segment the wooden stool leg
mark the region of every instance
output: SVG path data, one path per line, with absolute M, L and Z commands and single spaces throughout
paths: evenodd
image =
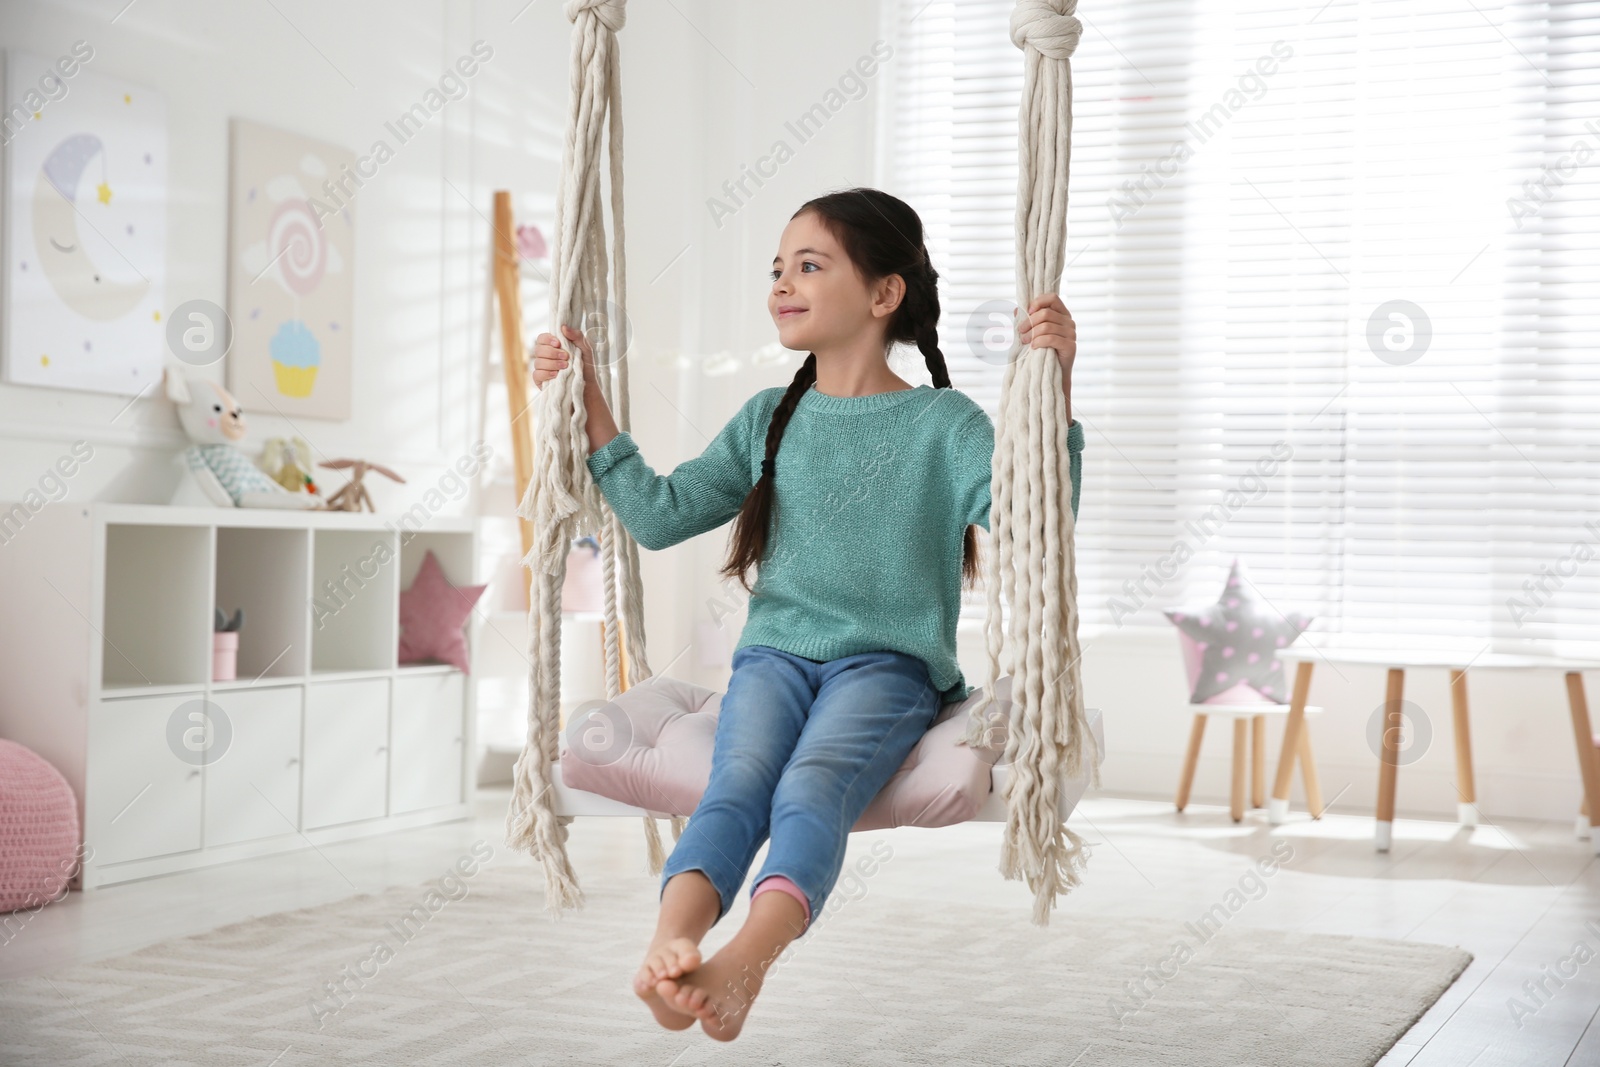
M 1589 806 L 1586 797 L 1580 805 L 1580 810 L 1575 822 L 1575 834 L 1580 839 L 1588 839 L 1591 835 L 1588 816 L 1589 812 Z
M 1387 853 L 1392 842 L 1392 827 L 1395 805 L 1399 742 L 1403 726 L 1402 706 L 1404 678 L 1404 669 L 1390 668 L 1387 675 L 1384 726 L 1381 737 L 1380 773 L 1375 832 L 1375 843 L 1378 851 Z
M 1466 670 L 1452 669 L 1450 675 L 1456 754 L 1456 779 L 1459 796 L 1458 805 L 1458 823 L 1463 826 L 1478 826 L 1478 811 L 1476 807 L 1475 781 L 1471 745 L 1466 678 Z
M 1304 729 L 1304 711 L 1307 701 L 1312 673 L 1312 662 L 1302 660 L 1298 666 L 1273 788 L 1268 806 L 1268 822 L 1275 825 L 1284 821 L 1287 815 L 1293 769 L 1300 747 L 1300 737 Z
M 1233 723 L 1233 744 L 1232 783 L 1230 801 L 1230 808 L 1233 821 L 1237 823 L 1242 820 L 1244 811 L 1248 724 L 1245 718 L 1234 718 Z
M 1251 718 L 1251 808 L 1260 808 L 1264 806 L 1265 783 L 1265 716 L 1258 715 Z
M 1325 810 L 1321 790 L 1312 752 L 1312 744 L 1308 728 L 1302 730 L 1299 751 L 1299 758 L 1303 783 L 1307 799 L 1308 809 L 1313 819 L 1320 819 Z
M 1571 671 L 1566 674 L 1569 702 L 1589 821 L 1589 838 L 1596 854 L 1600 854 L 1600 753 L 1596 752 L 1581 671 Z
M 1207 716 L 1203 714 L 1195 714 L 1175 801 L 1177 811 L 1182 812 L 1188 802 L 1206 725 Z

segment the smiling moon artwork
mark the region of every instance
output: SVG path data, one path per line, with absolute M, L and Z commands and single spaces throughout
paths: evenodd
M 6 270 L 5 381 L 137 396 L 160 378 L 165 331 L 167 136 L 165 100 L 153 90 L 84 68 L 69 82 L 57 82 L 66 92 L 35 110 L 24 124 L 9 132 Z M 44 57 L 16 51 L 8 52 L 6 112 L 24 101 L 52 62 Z

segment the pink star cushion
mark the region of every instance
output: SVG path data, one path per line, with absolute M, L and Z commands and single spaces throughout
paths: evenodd
M 1314 617 L 1300 612 L 1282 613 L 1273 605 L 1253 595 L 1239 559 L 1235 558 L 1223 591 L 1215 604 L 1163 612 L 1182 632 L 1195 640 L 1203 658 L 1190 698 L 1192 703 L 1204 703 L 1239 684 L 1246 685 L 1273 702 L 1287 703 L 1290 695 L 1276 650 L 1291 645 L 1308 626 Z
M 463 626 L 485 589 L 486 585 L 455 587 L 450 584 L 433 553 L 429 549 L 411 587 L 400 594 L 399 619 L 401 630 L 397 661 L 402 664 L 434 660 L 450 664 L 465 672 L 469 671 L 469 655 Z

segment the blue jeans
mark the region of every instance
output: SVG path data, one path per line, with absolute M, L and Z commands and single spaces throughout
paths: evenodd
M 760 846 L 770 836 L 767 858 L 751 885 L 751 894 L 766 876 L 785 875 L 807 895 L 814 924 L 842 869 L 850 829 L 928 729 L 940 706 L 940 694 L 931 684 L 926 664 L 919 658 L 891 651 L 873 651 L 820 662 L 765 646 L 751 644 L 734 652 L 731 677 L 720 705 L 709 784 L 663 868 L 660 893 L 674 874 L 699 869 L 717 890 L 721 902 L 716 922 L 728 911 Z

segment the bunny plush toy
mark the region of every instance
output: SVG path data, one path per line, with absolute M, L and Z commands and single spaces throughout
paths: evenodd
M 190 377 L 170 366 L 163 372 L 167 398 L 176 405 L 182 427 L 191 443 L 184 453 L 187 464 L 204 493 L 217 505 L 225 507 L 311 509 L 321 506 L 319 499 L 307 493 L 291 493 L 254 465 L 237 446 L 247 429 L 242 409 L 227 391 L 212 381 Z

